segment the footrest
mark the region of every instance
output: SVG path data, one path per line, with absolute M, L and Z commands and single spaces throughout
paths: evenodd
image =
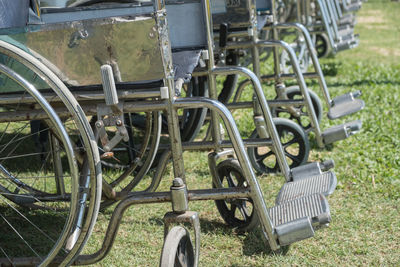
M 335 44 L 335 51 L 337 52 L 354 48 L 358 46 L 359 42 L 358 35 L 354 35 L 353 37 L 352 35 L 350 39 L 343 40 L 340 42 Z
M 332 105 L 329 110 L 328 114 L 328 118 L 332 120 L 335 119 L 340 118 L 344 116 L 352 114 L 359 111 L 365 107 L 365 103 L 363 100 L 356 98 L 362 95 L 361 94 L 361 91 L 351 92 L 337 97 L 332 100 Z
M 333 168 L 335 164 L 333 160 L 330 159 L 323 162 L 314 162 L 299 166 L 291 169 L 291 177 L 294 182 L 299 180 L 308 178 L 313 176 L 320 175 L 332 168 Z
M 335 173 L 330 171 L 324 173 L 299 180 L 297 181 L 285 183 L 281 189 L 275 201 L 277 205 L 313 194 L 319 193 L 325 196 L 331 195 L 334 191 L 337 185 L 337 179 Z
M 357 36 L 352 29 L 348 29 L 348 30 L 339 31 L 339 40 L 341 42 L 346 42 L 350 43 L 354 42 L 357 38 Z M 340 34 L 341 32 L 342 34 L 341 36 Z
M 362 126 L 362 122 L 360 120 L 356 120 L 354 121 L 332 127 L 323 132 L 322 135 L 325 144 L 330 144 L 335 142 L 341 140 L 345 139 L 361 130 Z
M 350 39 L 354 36 L 352 36 L 354 33 L 354 28 L 349 25 L 342 25 L 339 30 L 338 32 L 338 36 L 342 38 L 344 40 Z
M 351 3 L 350 5 L 344 6 L 342 8 L 342 12 L 345 13 L 350 13 L 357 12 L 361 7 L 361 3 L 357 3 L 359 2 L 355 3 Z
M 341 17 L 338 23 L 340 25 L 338 26 L 346 25 L 350 25 L 354 27 L 354 26 L 356 23 L 356 16 L 354 14 L 350 13 L 348 14 L 346 14 Z
M 314 194 L 279 205 L 269 209 L 269 215 L 275 227 L 277 237 L 281 246 L 288 245 L 294 242 L 309 238 L 314 235 L 314 228 L 320 226 L 327 225 L 331 220 L 328 202 L 324 196 L 320 194 Z

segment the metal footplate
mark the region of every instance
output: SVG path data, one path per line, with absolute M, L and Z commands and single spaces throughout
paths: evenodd
M 350 122 L 332 127 L 323 132 L 322 135 L 324 142 L 324 144 L 330 144 L 340 140 L 343 140 L 356 133 L 360 131 L 362 127 L 362 123 L 360 120 L 356 120 Z
M 359 44 L 359 37 L 358 33 L 353 35 L 343 37 L 339 43 L 335 44 L 335 51 L 338 52 L 345 50 L 354 48 L 358 46 Z
M 328 225 L 331 220 L 329 205 L 325 197 L 321 194 L 314 194 L 275 206 L 269 210 L 269 214 L 274 224 L 277 236 L 280 246 L 284 246 L 314 236 L 314 231 L 317 227 Z
M 340 26 L 343 25 L 350 25 L 354 27 L 354 26 L 356 23 L 356 18 L 355 14 L 351 13 L 347 13 L 349 14 L 344 14 L 339 20 L 338 22 Z
M 344 13 L 350 13 L 357 12 L 361 7 L 361 2 L 356 2 L 358 3 L 352 3 L 349 5 L 345 7 L 343 5 L 342 9 Z
M 277 205 L 300 198 L 318 193 L 322 194 L 325 196 L 331 195 L 334 191 L 336 187 L 337 183 L 337 179 L 335 173 L 331 171 L 329 171 L 321 174 L 298 180 L 299 181 L 285 183 L 281 189 L 276 199 L 276 203 Z
M 359 91 L 354 91 L 356 92 L 351 92 L 337 97 L 332 100 L 332 105 L 328 113 L 328 118 L 332 120 L 340 118 L 344 116 L 352 114 L 359 111 L 365 107 L 365 102 L 357 97 L 361 96 L 361 92 Z
M 342 37 L 343 38 L 344 36 L 344 39 L 351 39 L 351 38 L 354 33 L 354 28 L 349 25 L 343 25 L 339 27 L 338 36 Z
M 330 159 L 329 159 L 322 162 L 314 162 L 305 164 L 291 169 L 291 181 L 297 181 L 302 179 L 306 179 L 313 176 L 320 175 L 329 170 L 333 168 L 335 165 L 334 161 Z

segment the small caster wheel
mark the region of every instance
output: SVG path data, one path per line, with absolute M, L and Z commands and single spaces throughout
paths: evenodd
M 311 124 L 309 114 L 305 106 L 301 106 L 303 107 L 299 108 L 300 114 L 296 116 L 290 113 L 286 108 L 282 107 L 271 108 L 272 115 L 275 117 L 279 117 L 286 118 L 292 120 L 296 122 L 308 133 L 311 129 Z M 319 123 L 322 119 L 322 106 L 321 101 L 317 95 L 313 91 L 309 90 L 311 101 Z M 298 86 L 291 86 L 286 89 L 286 92 L 288 99 L 304 99 Z
M 217 200 L 215 201 L 218 211 L 225 222 L 230 226 L 236 228 L 240 231 L 247 231 L 251 230 L 258 225 L 258 219 L 255 213 L 253 202 L 251 198 L 239 198 L 237 199 Z M 217 165 L 217 172 L 219 180 L 224 188 L 235 187 L 249 187 L 245 179 L 241 168 L 237 159 L 227 159 Z M 219 187 L 213 183 L 213 188 Z
M 308 69 L 310 64 L 310 55 L 308 49 L 304 40 L 299 43 L 295 43 L 291 44 L 291 46 L 294 50 L 296 53 L 297 59 L 300 67 L 300 71 L 303 73 L 307 72 Z M 286 74 L 290 73 L 294 73 L 293 72 L 292 62 L 288 53 L 287 53 L 285 49 L 281 54 L 280 60 L 281 64 L 281 68 L 282 72 Z
M 287 160 L 290 168 L 296 167 L 306 163 L 308 159 L 310 147 L 307 136 L 303 129 L 297 124 L 289 120 L 281 118 L 274 118 L 274 123 L 277 129 L 284 151 Z M 277 173 L 280 169 L 275 154 L 270 147 L 250 147 L 248 150 L 249 159 L 254 169 L 259 173 Z M 251 138 L 260 138 L 256 130 L 252 133 Z
M 315 50 L 316 48 L 318 58 L 320 58 L 327 57 L 330 51 L 329 43 L 328 41 L 328 37 L 324 34 L 317 34 L 315 38 Z
M 191 239 L 188 231 L 184 227 L 178 226 L 174 226 L 169 232 L 165 239 L 162 251 L 160 262 L 160 267 L 190 267 L 194 266 L 194 251 Z

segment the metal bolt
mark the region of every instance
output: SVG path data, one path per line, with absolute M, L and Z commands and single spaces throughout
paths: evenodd
M 183 180 L 180 178 L 175 178 L 173 181 L 173 186 L 175 187 L 179 187 L 184 185 Z
M 118 126 L 122 126 L 123 124 L 121 120 L 119 119 L 117 120 L 116 121 L 116 125 Z
M 97 121 L 95 124 L 95 125 L 97 128 L 101 128 L 103 125 L 102 121 Z

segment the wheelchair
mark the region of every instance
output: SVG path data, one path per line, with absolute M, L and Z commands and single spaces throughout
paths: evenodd
M 306 26 L 313 38 L 318 57 L 323 57 L 357 47 L 359 42 L 359 36 L 354 33 L 354 27 L 356 23 L 356 12 L 362 7 L 362 1 L 356 1 L 322 0 L 320 1 L 297 1 L 296 3 L 292 3 L 294 11 L 292 17 L 287 20 L 292 21 L 296 21 Z
M 213 2 L 215 7 L 213 16 L 214 22 L 214 30 L 220 47 L 216 52 L 219 59 L 227 64 L 231 64 L 239 61 L 230 59 L 242 55 L 250 54 L 253 69 L 263 84 L 270 82 L 274 83 L 276 99 L 268 101 L 274 115 L 278 117 L 284 117 L 298 122 L 307 133 L 314 132 L 318 146 L 323 147 L 327 145 L 346 138 L 358 132 L 362 125 L 361 121 L 357 120 L 334 126 L 323 131 L 318 124 L 322 118 L 322 104 L 318 96 L 307 88 L 305 79 L 317 79 L 325 101 L 329 109 L 328 118 L 332 120 L 352 114 L 362 109 L 366 103 L 358 98 L 362 92 L 351 92 L 332 99 L 329 92 L 316 54 L 313 47 L 313 43 L 309 33 L 305 27 L 299 23 L 280 23 L 277 17 L 277 7 L 275 1 L 245 1 L 235 6 L 223 5 L 221 1 L 216 0 Z M 279 31 L 287 29 L 293 29 L 300 33 L 306 41 L 308 53 L 311 57 L 315 71 L 303 73 L 293 47 L 280 39 Z M 235 109 L 242 107 L 237 103 L 249 81 L 243 81 L 237 86 L 233 83 L 222 92 L 227 96 L 225 103 L 233 96 L 227 106 Z M 262 75 L 260 67 L 260 53 L 262 47 L 272 49 L 274 66 L 272 75 Z M 293 73 L 282 73 L 279 52 L 280 47 L 290 57 Z M 295 80 L 298 85 L 286 89 L 285 82 Z M 270 33 L 262 36 L 262 31 Z M 260 38 L 268 38 L 266 40 Z
M 200 252 L 200 229 L 198 213 L 188 210 L 188 201 L 203 200 L 214 200 L 223 219 L 232 226 L 248 230 L 259 224 L 265 240 L 273 250 L 313 236 L 316 229 L 329 223 L 331 219 L 326 196 L 332 193 L 336 185 L 336 178 L 333 172 L 325 170 L 333 166 L 331 162 L 309 164 L 289 169 L 275 124 L 256 75 L 247 69 L 233 66 L 219 67 L 214 64 L 212 23 L 209 1 L 163 1 L 149 2 L 125 1 L 71 1 L 63 3 L 47 0 L 9 2 L 9 17 L 2 22 L 0 47 L 1 61 L 0 118 L 1 140 L 0 187 L 2 235 L 0 244 L 2 265 L 53 265 L 90 264 L 99 261 L 107 255 L 115 239 L 122 216 L 128 207 L 138 204 L 172 202 L 172 211 L 164 215 L 165 229 L 165 240 L 160 266 L 172 266 L 179 260 L 190 266 L 197 266 Z M 265 136 L 243 141 L 230 111 L 217 100 L 216 75 L 236 75 L 245 75 L 253 83 L 256 99 L 254 103 L 259 113 L 254 114 Z M 287 181 L 279 193 L 274 207 L 267 209 L 262 191 L 252 169 L 245 147 L 255 147 L 261 144 L 271 145 Z M 212 181 L 212 189 L 187 190 L 182 154 L 184 150 L 207 150 Z M 101 205 L 105 206 L 114 201 L 119 201 L 114 211 L 101 249 L 92 255 L 79 255 L 91 234 Z M 209 110 L 211 122 L 211 141 L 193 141 L 197 126 L 184 138 L 180 125 L 187 123 L 187 115 L 179 116 L 178 110 L 195 110 L 204 117 L 205 109 Z M 183 85 L 188 84 L 192 78 L 206 76 L 209 89 L 209 97 L 192 95 L 181 97 Z M 174 178 L 170 191 L 155 192 L 168 160 L 172 160 Z M 137 192 L 131 191 L 154 164 L 158 166 L 147 190 Z M 187 230 L 181 226 L 172 226 L 186 222 L 192 223 L 195 234 L 194 245 Z M 166 123 L 169 144 L 159 144 L 164 119 Z M 223 121 L 230 140 L 222 140 L 219 121 Z M 107 177 L 106 168 L 122 169 L 122 174 Z M 229 209 L 252 210 L 240 217 Z M 155 160 L 158 149 L 162 156 Z

